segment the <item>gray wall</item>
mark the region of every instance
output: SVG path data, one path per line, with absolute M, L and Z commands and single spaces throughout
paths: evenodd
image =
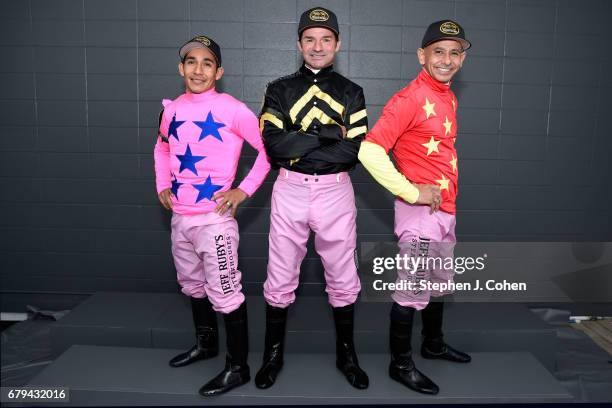
M 317 4 L 330 7 L 339 15 L 343 44 L 337 63 L 338 70 L 364 87 L 371 124 L 375 123 L 386 100 L 419 72 L 414 52 L 426 26 L 434 20 L 451 17 L 462 23 L 474 45 L 454 86 L 458 95 L 460 191 L 457 232 L 459 239 L 513 241 L 612 240 L 610 209 L 610 121 L 606 109 L 611 89 L 608 29 L 612 9 L 608 1 L 513 1 L 335 0 L 323 1 L 283 0 L 172 0 L 1 0 L 0 5 L 0 206 L 2 303 L 32 299 L 48 304 L 101 290 L 172 291 L 177 289 L 169 247 L 168 217 L 158 204 L 153 183 L 152 152 L 160 100 L 181 93 L 181 81 L 176 73 L 177 47 L 194 34 L 208 34 L 222 44 L 226 73 L 220 88 L 245 101 L 257 112 L 266 82 L 295 70 L 300 62 L 295 47 L 297 18 L 304 9 Z M 238 216 L 241 227 L 241 263 L 247 292 L 259 295 L 265 274 L 272 174 L 256 196 L 243 206 Z M 361 241 L 392 240 L 392 199 L 359 167 L 353 175 L 359 208 L 358 227 Z M 301 292 L 323 294 L 321 267 L 311 247 L 303 266 Z M 253 151 L 246 147 L 239 178 L 253 161 Z

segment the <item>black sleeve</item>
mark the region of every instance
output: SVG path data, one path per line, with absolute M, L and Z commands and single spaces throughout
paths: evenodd
M 272 159 L 287 160 L 300 158 L 316 149 L 320 148 L 322 144 L 317 134 L 302 131 L 298 129 L 288 129 L 291 122 L 289 118 L 281 112 L 283 111 L 277 97 L 275 97 L 273 89 L 269 85 L 265 95 L 264 103 L 260 117 L 260 126 L 267 153 Z
M 334 143 L 322 147 L 312 152 L 306 157 L 316 160 L 320 160 L 332 163 L 349 164 L 354 164 L 358 162 L 357 156 L 359 151 L 360 143 L 364 139 L 368 129 L 368 122 L 366 112 L 365 100 L 363 91 L 360 87 L 349 104 L 345 118 L 345 126 L 347 130 L 347 136 Z
M 321 125 L 319 129 L 318 136 L 323 139 L 327 142 L 340 141 L 343 139 L 342 131 L 339 125 L 333 124 L 327 124 L 325 125 Z
M 161 128 L 162 118 L 163 120 L 164 109 L 162 109 L 159 114 L 158 119 L 158 135 L 162 142 L 169 143 L 169 139 L 162 133 Z

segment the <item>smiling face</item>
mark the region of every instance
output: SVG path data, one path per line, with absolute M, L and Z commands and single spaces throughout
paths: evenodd
M 417 53 L 419 62 L 430 76 L 442 83 L 448 83 L 460 69 L 466 56 L 466 54 L 461 45 L 458 41 L 450 40 L 441 40 L 433 43 L 424 48 L 418 48 Z
M 313 69 L 321 69 L 326 67 L 332 65 L 336 54 L 339 50 L 341 45 L 341 41 L 337 39 L 335 33 L 329 29 L 321 27 L 313 27 L 303 31 L 297 45 L 307 66 Z
M 217 67 L 217 63 L 214 54 L 206 48 L 195 48 L 188 53 L 185 58 L 178 66 L 180 75 L 184 78 L 186 90 L 191 93 L 202 93 L 211 89 L 215 88 L 216 81 L 220 80 L 224 72 L 223 67 Z

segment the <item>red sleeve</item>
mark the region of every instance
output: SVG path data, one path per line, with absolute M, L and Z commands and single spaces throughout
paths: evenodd
M 403 94 L 395 94 L 387 103 L 383 109 L 381 116 L 366 137 L 365 141 L 375 143 L 384 148 L 387 153 L 393 147 L 400 136 L 409 128 L 413 125 L 417 114 L 417 105 L 411 97 Z

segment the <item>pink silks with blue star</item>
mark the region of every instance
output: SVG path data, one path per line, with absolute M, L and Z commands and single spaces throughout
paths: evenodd
M 212 198 L 216 192 L 229 190 L 234 180 L 243 143 L 245 139 L 258 153 L 253 167 L 238 187 L 250 197 L 262 183 L 270 168 L 261 137 L 257 118 L 245 104 L 227 94 L 212 89 L 200 94 L 185 93 L 173 101 L 163 100 L 164 110 L 159 131 L 160 135 L 155 146 L 154 154 L 157 192 L 171 188 L 174 213 L 186 215 L 201 214 L 213 211 L 216 205 Z

